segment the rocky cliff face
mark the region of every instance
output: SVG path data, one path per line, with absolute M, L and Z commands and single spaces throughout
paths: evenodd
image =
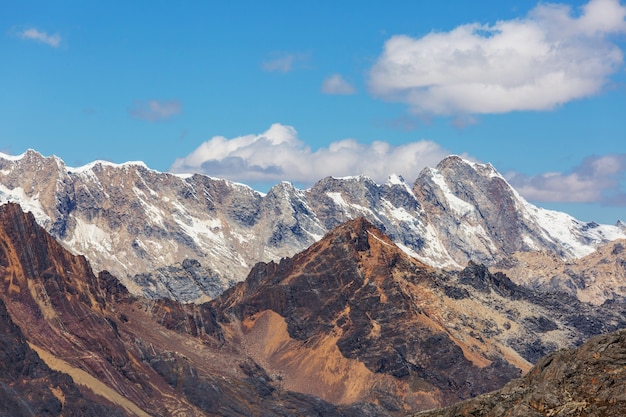
M 541 359 L 537 364 L 524 378 L 510 382 L 501 390 L 458 404 L 446 409 L 415 414 L 415 417 L 452 417 L 473 416 L 496 417 L 503 416 L 520 417 L 569 416 L 617 417 L 626 415 L 626 331 L 622 331 L 595 337 L 578 348 L 556 352 Z
M 435 168 L 424 169 L 411 188 L 401 177 L 393 176 L 384 184 L 377 184 L 365 177 L 325 178 L 307 190 L 298 190 L 288 183 L 280 183 L 264 195 L 242 185 L 200 175 L 182 177 L 150 170 L 140 163 L 116 164 L 97 162 L 78 168 L 69 168 L 57 157 L 46 158 L 32 150 L 18 157 L 0 156 L 0 202 L 14 201 L 33 212 L 38 222 L 74 253 L 84 254 L 97 270 L 108 270 L 121 279 L 133 293 L 161 297 L 178 297 L 182 300 L 199 302 L 213 296 L 215 288 L 225 289 L 233 281 L 241 281 L 256 262 L 274 260 L 297 253 L 318 240 L 330 229 L 347 220 L 363 216 L 382 230 L 407 253 L 433 266 L 459 268 L 471 260 L 490 265 L 518 251 L 549 251 L 566 260 L 586 255 L 605 242 L 626 237 L 624 228 L 579 222 L 566 214 L 539 209 L 525 202 L 490 165 L 475 164 L 457 157 L 446 158 Z M 180 268 L 185 259 L 197 260 L 208 272 L 200 277 L 184 273 L 176 275 L 185 283 L 165 282 L 159 268 Z

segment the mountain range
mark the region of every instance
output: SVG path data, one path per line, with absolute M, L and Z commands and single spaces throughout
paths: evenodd
M 0 328 L 4 329 L 0 343 L 0 364 L 21 377 L 0 379 L 0 395 L 8 399 L 5 415 L 63 415 L 214 416 L 397 416 L 453 404 L 497 389 L 531 369 L 544 353 L 579 344 L 592 336 L 626 327 L 626 304 L 615 301 L 596 306 L 566 294 L 539 292 L 515 284 L 502 273 L 493 274 L 483 265 L 473 263 L 455 272 L 430 266 L 408 255 L 368 219 L 358 218 L 341 224 L 305 250 L 279 261 L 256 263 L 244 281 L 236 284 L 212 301 L 204 303 L 183 303 L 170 299 L 151 299 L 130 294 L 120 281 L 106 271 L 94 275 L 85 257 L 71 254 L 17 204 L 0 205 Z M 620 368 L 614 368 L 612 379 L 621 378 Z
M 31 150 L 19 156 L 0 156 L 0 416 L 134 415 L 139 416 L 402 416 L 416 413 L 427 416 L 478 415 L 620 415 L 625 400 L 617 393 L 624 383 L 622 360 L 626 355 L 623 330 L 626 326 L 626 226 L 581 222 L 564 213 L 541 209 L 525 201 L 492 166 L 452 156 L 421 172 L 411 186 L 398 176 L 390 176 L 384 185 L 365 177 L 325 178 L 303 191 L 284 181 L 263 194 L 241 184 L 201 175 L 175 175 L 151 170 L 141 163 L 114 164 L 98 161 L 76 169 Z
M 474 163 L 456 156 L 447 157 L 434 168 L 425 168 L 411 186 L 400 176 L 390 176 L 385 184 L 377 184 L 367 177 L 325 178 L 308 189 L 300 190 L 284 181 L 263 194 L 244 185 L 201 175 L 176 175 L 149 170 L 143 163 L 115 164 L 99 161 L 77 168 L 68 167 L 57 157 L 44 157 L 31 149 L 19 156 L 0 155 L 0 202 L 16 202 L 33 213 L 38 223 L 74 254 L 84 254 L 97 271 L 107 270 L 119 278 L 131 293 L 156 299 L 165 297 L 184 302 L 200 303 L 214 298 L 236 282 L 242 281 L 257 262 L 276 261 L 306 249 L 333 228 L 351 219 L 364 217 L 381 230 L 406 253 L 433 267 L 460 270 L 470 261 L 505 271 L 516 283 L 542 287 L 543 281 L 522 268 L 516 268 L 525 253 L 545 253 L 564 264 L 591 254 L 598 248 L 616 239 L 626 238 L 626 225 L 619 220 L 614 226 L 578 221 L 567 214 L 538 208 L 525 201 L 491 165 Z M 626 295 L 625 287 L 598 287 L 595 280 L 575 279 L 564 273 L 551 276 L 548 284 L 597 303 Z

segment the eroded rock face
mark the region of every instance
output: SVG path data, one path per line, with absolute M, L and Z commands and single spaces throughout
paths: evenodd
M 589 335 L 626 326 L 623 305 L 593 307 L 561 294 L 541 294 L 516 285 L 503 274 L 491 274 L 485 266 L 473 263 L 459 273 L 434 269 L 407 255 L 363 217 L 343 224 L 305 251 L 279 262 L 258 263 L 246 279 L 209 304 L 184 304 L 170 299 L 154 300 L 133 296 L 110 273 L 93 274 L 84 257 L 72 256 L 15 204 L 0 206 L 0 294 L 10 318 L 46 362 L 61 364 L 61 371 L 83 381 L 79 393 L 99 404 L 112 404 L 127 415 L 316 416 L 395 416 L 446 405 L 498 388 L 531 367 L 531 363 L 547 351 L 578 343 Z M 197 263 L 188 261 L 186 267 L 197 268 Z
M 500 390 L 444 409 L 415 414 L 415 417 L 447 417 L 476 416 L 493 417 L 508 416 L 512 417 L 569 416 L 617 417 L 626 415 L 626 331 L 622 330 L 617 332 L 598 336 L 591 339 L 578 348 L 560 351 L 542 358 L 537 364 L 524 378 L 513 381 Z
M 138 274 L 130 278 L 128 285 L 140 291 L 144 297 L 151 299 L 167 298 L 185 303 L 193 302 L 208 301 L 216 297 L 222 293 L 225 285 L 229 287 L 235 284 L 235 281 L 226 281 L 209 268 L 203 266 L 196 259 L 186 259 L 181 263 L 160 268 L 150 273 Z

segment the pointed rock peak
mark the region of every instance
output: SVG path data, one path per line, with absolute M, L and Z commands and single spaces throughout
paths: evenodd
M 11 161 L 18 161 L 24 159 L 32 159 L 34 158 L 41 159 L 45 158 L 40 153 L 34 150 L 29 148 L 23 153 L 19 155 L 10 155 L 2 153 L 0 153 L 0 157 L 3 159 Z
M 36 235 L 42 234 L 46 234 L 40 226 L 36 223 L 35 218 L 32 212 L 23 210 L 19 203 L 11 202 L 6 202 L 0 206 L 0 230 L 13 229 L 20 235 L 24 237 L 24 239 L 31 238 Z
M 373 246 L 380 246 L 381 244 L 395 251 L 400 252 L 400 249 L 383 232 L 364 217 L 360 217 L 346 222 L 332 230 L 319 242 L 322 245 L 354 245 L 355 249 L 360 252 L 367 251 Z
M 38 164 L 47 163 L 50 161 L 54 162 L 58 167 L 63 168 L 65 167 L 65 163 L 58 157 L 54 155 L 47 157 L 44 156 L 40 153 L 35 150 L 31 149 L 27 149 L 25 152 L 19 155 L 11 155 L 0 153 L 0 159 L 7 161 L 30 164 Z
M 386 184 L 391 185 L 406 185 L 406 182 L 404 178 L 400 175 L 396 174 L 392 174 L 387 178 L 386 183 Z
M 464 173 L 469 171 L 484 177 L 502 177 L 500 173 L 489 163 L 483 164 L 471 161 L 456 155 L 451 155 L 439 162 L 436 169 L 441 172 L 447 171 L 451 171 L 459 174 Z
M 358 217 L 358 218 L 350 220 L 340 225 L 328 233 L 327 237 L 337 234 L 352 233 L 360 234 L 368 231 L 373 229 L 378 230 L 370 221 L 363 217 Z
M 291 194 L 295 192 L 296 190 L 295 186 L 290 182 L 288 181 L 281 181 L 281 182 L 271 187 L 267 194 L 267 195 L 271 195 L 273 194 L 277 195 L 284 194 Z

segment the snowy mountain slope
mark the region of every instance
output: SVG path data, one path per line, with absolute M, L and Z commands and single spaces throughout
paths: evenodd
M 538 208 L 521 197 L 490 164 L 483 165 L 467 161 L 452 155 L 440 162 L 436 169 L 426 168 L 420 174 L 413 189 L 428 216 L 429 223 L 435 227 L 439 238 L 455 260 L 463 264 L 469 259 L 489 265 L 506 255 L 521 251 L 550 251 L 565 259 L 576 258 L 587 255 L 606 242 L 621 238 L 624 234 L 623 228 L 579 221 L 565 213 Z
M 363 216 L 379 227 L 409 254 L 433 266 L 453 268 L 464 266 L 470 259 L 490 265 L 518 251 L 551 251 L 566 259 L 584 256 L 608 241 L 626 237 L 624 228 L 580 222 L 565 214 L 536 208 L 521 198 L 491 166 L 473 163 L 454 156 L 446 158 L 436 167 L 423 170 L 411 188 L 401 177 L 391 176 L 385 184 L 377 184 L 367 177 L 324 178 L 308 190 L 300 190 L 286 182 L 280 183 L 263 195 L 247 186 L 201 175 L 179 176 L 155 171 L 138 162 L 119 164 L 97 161 L 79 168 L 69 168 L 57 157 L 45 157 L 30 150 L 19 156 L 0 155 L 0 203 L 14 201 L 33 213 L 40 224 L 74 253 L 85 254 L 96 270 L 106 269 L 122 279 L 131 291 L 156 297 L 163 296 L 199 301 L 209 296 L 202 288 L 226 287 L 230 282 L 243 280 L 254 263 L 290 256 L 317 241 L 330 229 L 352 218 Z M 196 284 L 171 286 L 161 294 L 155 281 L 161 274 L 151 278 L 149 274 L 165 267 L 182 263 L 186 259 L 197 259 L 208 273 L 206 277 L 195 277 Z M 184 288 L 184 293 L 176 293 L 176 288 Z

